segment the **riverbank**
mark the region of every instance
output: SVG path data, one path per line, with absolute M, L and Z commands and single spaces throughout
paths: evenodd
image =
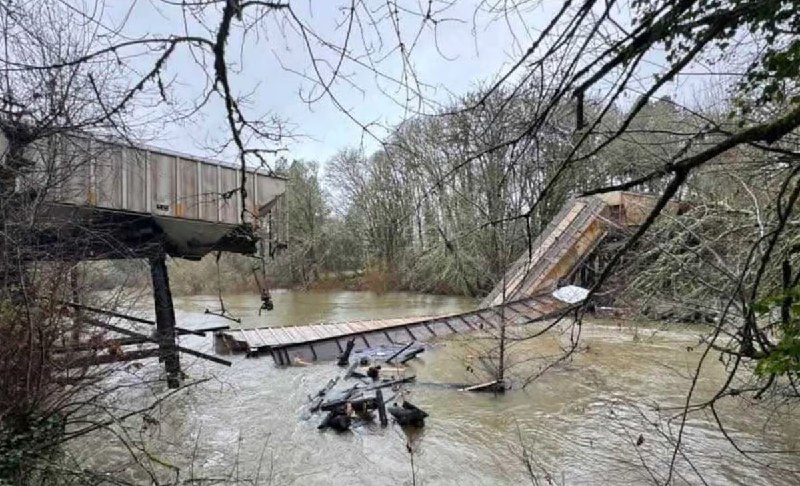
M 260 294 L 260 289 L 253 271 L 259 267 L 257 260 L 247 256 L 223 254 L 218 262 L 213 254 L 197 262 L 178 259 L 168 259 L 168 267 L 172 293 L 176 295 L 234 294 L 249 293 Z M 465 296 L 457 289 L 443 284 L 425 287 L 406 282 L 399 277 L 380 269 L 321 273 L 307 283 L 275 274 L 268 277 L 269 288 L 317 291 L 369 291 L 379 294 L 391 292 L 414 292 L 438 295 Z M 148 288 L 150 284 L 149 267 L 144 260 L 87 262 L 80 264 L 83 288 L 89 291 L 110 290 L 121 287 Z

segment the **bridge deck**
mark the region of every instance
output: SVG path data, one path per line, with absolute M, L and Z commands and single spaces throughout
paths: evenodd
M 480 305 L 486 307 L 499 305 L 505 300 L 517 300 L 551 290 L 557 286 L 558 280 L 568 274 L 594 247 L 606 234 L 605 223 L 601 218 L 601 213 L 607 208 L 607 204 L 599 197 L 576 198 L 566 204 L 540 235 L 532 242 L 531 251 L 526 251 L 511 266 L 504 277 Z
M 502 317 L 510 325 L 526 324 L 553 317 L 569 305 L 547 295 L 542 295 L 494 307 L 459 314 L 431 317 L 416 317 L 315 324 L 311 325 L 228 330 L 218 333 L 217 339 L 232 350 L 239 350 L 270 352 L 277 364 L 291 364 L 296 358 L 305 361 L 332 360 L 343 351 L 349 339 L 356 338 L 357 345 L 366 347 L 426 340 L 435 337 L 478 330 L 491 330 L 497 327 Z

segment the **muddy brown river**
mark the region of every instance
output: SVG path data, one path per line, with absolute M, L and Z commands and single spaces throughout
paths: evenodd
M 471 357 L 492 345 L 490 340 L 470 336 L 441 340 L 410 365 L 418 383 L 409 387 L 407 398 L 431 414 L 424 429 L 410 437 L 397 425 L 359 424 L 349 433 L 318 432 L 319 416 L 306 413 L 308 398 L 339 371 L 331 362 L 304 367 L 277 368 L 269 357 L 249 359 L 233 354 L 230 369 L 182 355 L 182 363 L 190 379 L 212 378 L 180 393 L 155 410 L 151 424 L 133 423 L 124 431 L 148 452 L 145 462 L 175 480 L 207 480 L 204 484 L 245 484 L 258 478 L 261 485 L 384 485 L 649 484 L 664 482 L 680 421 L 672 420 L 683 401 L 700 354 L 695 348 L 703 329 L 679 326 L 631 325 L 599 320 L 583 326 L 581 352 L 525 387 L 500 396 L 459 392 L 454 384 L 476 383 L 485 378 L 475 367 Z M 732 399 L 721 403 L 718 411 L 728 436 L 749 454 L 739 454 L 719 429 L 709 411 L 695 413 L 687 420 L 672 478 L 675 484 L 800 485 L 797 456 L 800 422 L 792 405 L 754 404 Z M 277 291 L 274 311 L 259 318 L 256 295 L 225 296 L 225 304 L 232 314 L 242 318 L 242 327 L 453 313 L 473 308 L 475 302 L 464 298 L 398 293 L 379 295 L 366 292 L 311 292 Z M 130 454 L 110 440 L 94 439 L 73 451 L 75 460 L 147 483 L 151 479 L 126 461 Z M 519 364 L 511 379 L 517 386 L 541 364 L 536 358 L 558 355 L 567 337 L 554 331 L 541 338 L 515 343 L 509 357 Z M 219 307 L 215 296 L 176 297 L 178 323 L 197 328 L 224 321 L 204 313 L 204 309 Z M 698 384 L 698 400 L 713 393 L 725 377 L 723 368 L 715 359 L 710 359 Z M 116 398 L 122 409 L 166 392 L 162 389 L 134 387 L 120 392 Z M 134 381 L 159 372 L 157 362 L 145 362 L 145 366 L 120 381 Z M 211 337 L 182 339 L 184 345 L 211 351 Z

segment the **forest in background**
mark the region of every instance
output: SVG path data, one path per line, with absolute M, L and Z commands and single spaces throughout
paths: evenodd
M 53 137 L 84 133 L 137 143 L 171 126 L 202 127 L 218 122 L 203 149 L 236 160 L 244 175 L 248 165 L 284 171 L 290 175 L 287 249 L 275 263 L 274 280 L 310 288 L 334 272 L 358 275 L 378 287 L 481 294 L 532 240 L 567 197 L 629 190 L 653 193 L 658 200 L 640 227 L 613 244 L 588 300 L 612 292 L 642 309 L 665 305 L 696 309 L 711 317 L 711 326 L 697 326 L 699 359 L 693 370 L 680 370 L 688 391 L 671 403 L 641 404 L 656 413 L 672 408 L 666 426 L 642 419 L 643 433 L 666 439 L 668 448 L 645 456 L 639 439 L 620 455 L 637 455 L 654 484 L 710 483 L 692 461 L 698 452 L 717 462 L 716 450 L 699 451 L 684 443 L 686 426 L 701 417 L 716 422 L 716 429 L 755 471 L 779 457 L 796 458 L 796 451 L 740 444 L 735 428 L 736 416 L 792 417 L 800 396 L 800 219 L 798 213 L 800 158 L 800 4 L 790 0 L 566 1 L 556 11 L 537 1 L 472 5 L 460 14 L 449 0 L 417 4 L 336 2 L 337 16 L 315 15 L 301 3 L 217 0 L 153 2 L 185 23 L 129 25 L 130 14 L 56 2 L 1 2 L 0 125 L 9 143 L 0 168 L 0 302 L 2 401 L 0 412 L 0 484 L 104 484 L 129 465 L 149 475 L 142 484 L 188 484 L 177 468 L 154 461 L 144 444 L 129 434 L 166 400 L 161 375 L 132 375 L 128 366 L 101 368 L 85 364 L 76 368 L 58 357 L 69 343 L 85 348 L 80 333 L 120 340 L 97 331 L 109 322 L 89 321 L 57 303 L 72 296 L 74 262 L 51 263 L 59 250 L 35 233 L 52 195 L 66 189 L 64 175 L 85 167 L 86 159 L 46 149 Z M 269 67 L 297 74 L 298 106 L 324 100 L 382 145 L 380 151 L 345 150 L 330 160 L 272 164 L 293 135 L 283 117 L 251 102 L 271 93 L 265 52 L 275 53 L 276 44 L 304 58 L 292 67 L 278 62 Z M 442 107 L 439 93 L 448 91 L 447 81 L 425 72 L 425 52 L 439 51 L 439 31 L 472 22 L 472 32 L 452 33 L 450 44 L 477 39 L 483 28 L 508 21 L 507 63 L 486 77 L 487 86 Z M 176 292 L 205 292 L 247 284 L 249 260 L 211 257 L 199 263 L 174 260 L 170 273 Z M 386 137 L 370 131 L 372 115 L 350 109 L 340 98 L 359 90 L 373 81 L 379 93 L 403 108 L 404 121 Z M 131 454 L 93 469 L 63 460 L 76 438 L 101 431 Z M 582 352 L 583 308 L 563 313 L 560 326 L 547 328 L 564 340 L 556 354 L 543 357 L 531 381 Z M 113 288 L 137 282 L 140 266 L 111 262 L 97 279 Z M 123 375 L 149 402 L 137 411 L 121 408 L 116 384 Z M 719 361 L 726 375 L 710 396 L 695 392 Z M 91 257 L 91 243 L 114 243 L 101 231 L 74 245 L 76 255 Z M 124 311 L 123 295 L 117 291 L 95 305 Z M 688 201 L 687 211 L 677 216 L 662 210 L 675 201 Z M 247 200 L 244 176 L 240 187 L 226 196 Z M 49 229 L 69 236 L 73 221 Z M 550 337 L 532 326 L 528 339 Z M 336 24 L 319 31 L 320 21 Z
M 683 107 L 667 97 L 651 100 L 635 114 L 626 132 L 561 175 L 557 184 L 549 185 L 560 168 L 551 162 L 569 153 L 574 142 L 575 103 L 564 103 L 540 130 L 500 149 L 496 147 L 508 133 L 519 133 L 546 97 L 534 85 L 514 93 L 475 91 L 434 116 L 416 117 L 398 125 L 382 149 L 368 154 L 356 148 L 344 149 L 327 162 L 280 159 L 275 169 L 288 177 L 285 221 L 288 247 L 269 262 L 272 286 L 308 289 L 402 290 L 475 296 L 485 295 L 499 280 L 510 263 L 526 251 L 531 240 L 537 236 L 567 200 L 593 188 L 644 175 L 679 155 L 695 152 L 716 141 L 717 135 L 692 136 L 714 122 L 720 127 L 736 128 L 730 117 L 736 106 L 711 96 L 694 108 Z M 759 170 L 757 165 L 764 152 L 751 148 L 728 152 L 724 158 L 695 173 L 676 197 L 694 208 L 685 215 L 659 222 L 656 231 L 646 239 L 609 284 L 628 306 L 649 309 L 660 295 L 664 301 L 683 295 L 675 305 L 685 306 L 706 285 L 692 276 L 699 269 L 686 265 L 687 249 L 674 248 L 672 262 L 664 252 L 663 243 L 689 230 L 696 240 L 718 239 L 719 223 L 743 230 L 727 232 L 724 240 L 704 249 L 722 259 L 733 258 L 750 240 L 746 229 L 755 213 L 770 198 L 772 170 Z M 208 256 L 200 263 L 173 261 L 173 280 L 177 293 L 205 293 L 258 291 L 251 270 L 258 265 L 257 259 L 236 255 Z M 617 106 L 605 113 L 599 132 L 610 133 L 628 114 L 629 107 Z M 634 190 L 656 195 L 663 190 L 664 182 L 648 181 Z M 586 116 L 596 116 L 599 103 L 586 102 Z M 699 267 L 706 257 L 699 253 L 693 263 Z M 432 185 L 431 181 L 448 179 L 448 184 Z M 706 300 L 691 308 L 710 305 Z M 465 109 L 479 102 L 478 109 Z

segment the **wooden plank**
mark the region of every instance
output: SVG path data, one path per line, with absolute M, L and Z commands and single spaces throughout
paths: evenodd
M 324 338 L 318 333 L 313 325 L 303 326 L 301 330 L 307 337 L 309 341 L 316 341 Z
M 117 332 L 121 334 L 133 337 L 139 337 L 148 339 L 155 344 L 159 344 L 158 339 L 151 336 L 147 336 L 143 334 L 97 320 L 86 317 L 82 320 L 89 324 L 106 329 Z M 204 353 L 188 348 L 179 345 L 175 345 L 175 349 L 181 352 L 199 357 L 214 362 L 228 366 L 231 366 L 231 362 L 206 353 Z
M 367 332 L 373 330 L 369 326 L 365 326 L 362 321 L 353 321 L 353 322 L 346 323 L 353 333 L 360 333 Z
M 429 323 L 424 323 L 423 325 L 425 326 L 427 330 L 431 333 L 433 337 L 436 337 L 437 335 L 433 330 Z
M 279 328 L 276 328 L 276 332 L 278 332 L 281 337 L 281 342 L 280 346 L 285 346 L 293 344 L 296 340 L 296 339 L 291 329 L 291 326 L 283 326 Z
M 267 342 L 263 338 L 259 330 L 255 329 L 248 329 L 247 331 L 249 339 L 248 340 L 253 348 L 263 347 L 267 345 Z
M 457 333 L 456 329 L 449 323 L 450 319 L 445 319 L 439 322 L 442 322 L 450 329 L 453 334 Z
M 108 354 L 85 356 L 72 359 L 62 360 L 58 360 L 58 365 L 65 368 L 81 368 L 98 365 L 132 361 L 154 357 L 158 356 L 159 352 L 158 348 L 153 349 L 139 350 L 126 352 L 120 355 L 114 355 Z
M 506 319 L 513 319 L 521 315 L 521 313 L 515 310 L 512 306 L 508 305 L 504 305 L 504 306 L 493 308 L 498 316 L 500 316 Z
M 331 327 L 332 332 L 334 332 L 339 336 L 346 336 L 347 332 L 347 330 L 340 324 L 342 323 L 332 323 L 330 324 L 326 324 Z
M 291 331 L 291 326 L 283 326 L 279 329 L 282 335 L 281 346 L 291 345 L 291 344 L 295 343 L 296 339 L 292 330 Z
M 377 320 L 373 321 L 360 321 L 355 323 L 356 327 L 363 332 L 379 331 L 386 327 L 383 320 Z
M 327 339 L 331 337 L 331 330 L 330 326 L 325 326 L 321 324 L 317 324 L 314 328 L 316 330 L 317 334 L 321 336 L 323 339 Z
M 306 342 L 307 340 L 303 334 L 299 332 L 297 328 L 293 326 L 288 326 L 284 328 L 284 330 L 290 338 L 290 343 L 294 344 Z
M 308 328 L 304 326 L 299 326 L 295 327 L 292 327 L 291 331 L 296 335 L 301 337 L 298 342 L 307 342 L 312 341 L 316 338 L 310 332 Z
M 496 327 L 495 324 L 488 320 L 484 315 L 484 313 L 478 313 L 480 314 L 476 314 L 476 315 L 480 320 L 484 322 L 484 325 L 490 327 L 488 328 L 492 328 Z
M 347 336 L 343 328 L 337 323 L 327 323 L 329 324 L 324 324 L 329 333 L 331 337 L 341 338 Z
M 269 327 L 269 328 L 270 342 L 273 343 L 272 346 L 277 346 L 281 345 L 286 342 L 286 338 L 285 333 L 282 329 L 275 327 Z
M 528 315 L 529 308 L 527 307 L 523 304 L 519 302 L 515 302 L 508 305 L 508 307 L 512 309 L 517 313 L 526 316 Z
M 280 341 L 276 334 L 275 329 L 271 327 L 267 327 L 266 330 L 268 330 L 271 337 L 271 346 L 277 345 Z
M 353 327 L 351 323 L 343 322 L 345 323 L 340 323 L 340 327 L 344 330 L 347 335 L 356 334 L 357 334 L 361 331 L 359 331 Z
M 459 319 L 463 322 L 472 330 L 476 330 L 476 327 L 466 319 L 463 315 L 458 315 Z
M 351 332 L 349 328 L 349 327 L 344 326 L 343 323 L 329 323 L 331 324 L 326 324 L 332 327 L 339 337 L 344 337 L 348 336 Z
M 263 345 L 258 347 L 268 346 L 269 342 L 261 332 L 258 328 L 254 328 L 253 330 L 261 341 L 262 341 Z
M 473 314 L 466 315 L 464 319 L 468 322 L 469 322 L 472 327 L 476 329 L 481 329 L 485 328 L 483 323 L 477 315 L 473 313 Z
M 499 380 L 494 380 L 488 382 L 467 387 L 461 388 L 460 387 L 459 391 L 481 391 L 497 385 L 499 382 Z
M 310 325 L 306 326 L 306 330 L 309 335 L 313 336 L 313 340 L 316 341 L 324 340 L 328 337 L 327 334 L 323 334 L 319 329 L 319 325 Z
M 251 336 L 250 338 L 248 330 L 243 329 L 239 331 L 239 333 L 242 341 L 250 347 L 252 347 L 251 345 L 252 341 Z
M 315 333 L 321 339 L 326 339 L 332 336 L 327 326 L 319 324 L 309 326 Z
M 541 315 L 539 308 L 540 302 L 535 298 L 531 298 L 516 302 L 520 305 L 525 306 L 527 310 L 526 310 L 525 314 L 530 316 L 531 312 L 537 313 Z
M 245 346 L 249 345 L 248 344 L 246 335 L 243 332 L 239 331 L 235 334 L 234 340 L 237 342 Z

